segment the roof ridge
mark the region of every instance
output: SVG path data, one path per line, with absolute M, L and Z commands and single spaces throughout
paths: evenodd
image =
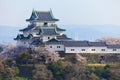
M 55 29 L 55 27 L 41 27 L 41 29 Z
M 36 12 L 51 12 L 49 11 L 43 11 L 33 10 Z

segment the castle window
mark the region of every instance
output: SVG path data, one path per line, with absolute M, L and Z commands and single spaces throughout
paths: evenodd
M 101 51 L 105 51 L 105 49 L 101 49 Z
M 50 37 L 47 38 L 50 39 Z
M 52 48 L 52 46 L 49 47 Z
M 45 27 L 48 23 L 46 22 L 44 23 Z
M 95 49 L 91 49 L 91 51 L 95 51 Z
M 74 51 L 74 49 L 71 49 L 71 51 Z
M 116 51 L 118 49 L 113 49 L 113 51 Z
M 85 51 L 85 49 L 81 49 L 81 51 Z
M 60 48 L 60 46 L 57 46 L 57 48 Z

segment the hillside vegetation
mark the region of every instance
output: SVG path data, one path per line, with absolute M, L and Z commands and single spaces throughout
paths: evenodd
M 104 54 L 105 55 L 97 54 L 64 54 L 63 52 L 64 59 L 58 56 L 60 56 L 58 53 L 49 51 L 43 47 L 38 47 L 38 48 L 34 50 L 35 49 L 17 47 L 13 45 L 6 45 L 8 46 L 1 47 L 0 68 L 0 80 L 119 80 L 120 78 L 120 59 L 119 54 L 110 54 L 112 55 Z M 109 61 L 107 58 L 111 59 L 114 58 L 116 59 L 114 59 Z M 6 54 L 7 54 L 7 56 L 3 55 Z M 100 57 L 103 56 L 105 57 Z M 102 59 L 103 61 L 100 60 Z M 113 57 L 114 56 L 116 57 Z
M 119 44 L 120 46 L 120 37 L 102 37 L 102 38 L 95 40 L 101 42 L 106 42 L 108 44 Z

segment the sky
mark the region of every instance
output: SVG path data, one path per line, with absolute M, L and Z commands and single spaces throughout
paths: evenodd
M 0 0 L 0 25 L 14 26 L 17 27 L 28 25 L 28 24 L 25 20 L 29 18 L 33 9 L 40 11 L 46 11 L 50 10 L 50 8 L 52 9 L 54 17 L 60 19 L 60 21 L 56 23 L 59 25 L 102 25 L 109 24 L 116 25 L 120 25 L 120 0 Z

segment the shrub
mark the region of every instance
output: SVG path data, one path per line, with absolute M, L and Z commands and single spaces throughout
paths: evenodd
M 26 64 L 27 63 L 29 58 L 30 58 L 30 54 L 27 52 L 22 52 L 18 54 L 16 58 L 16 62 L 19 64 Z

